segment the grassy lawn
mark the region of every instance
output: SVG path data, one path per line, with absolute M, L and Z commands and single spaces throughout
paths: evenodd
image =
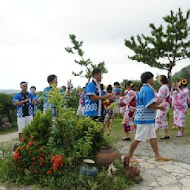
M 182 144 L 186 144 L 190 143 L 190 109 L 188 109 L 187 117 L 186 118 L 186 122 L 185 137 L 179 138 L 176 137 L 177 129 L 173 130 L 171 129 L 173 124 L 173 115 L 172 110 L 170 110 L 169 115 L 170 116 L 169 120 L 169 124 L 170 140 L 167 141 L 169 143 Z M 112 130 L 110 135 L 106 137 L 108 140 L 112 145 L 120 141 L 122 141 L 122 137 L 126 136 L 125 135 L 123 131 L 123 126 L 121 125 L 122 119 L 115 119 L 114 123 L 112 125 Z M 166 140 L 161 140 L 160 137 L 164 135 L 164 131 L 162 130 L 163 131 L 159 131 L 158 135 L 157 133 L 157 138 L 158 142 L 160 141 L 164 141 Z M 133 139 L 134 138 L 135 132 L 130 133 L 131 139 Z

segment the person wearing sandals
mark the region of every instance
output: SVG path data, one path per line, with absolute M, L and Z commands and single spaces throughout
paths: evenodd
M 136 124 L 134 122 L 134 115 L 136 108 L 136 93 L 133 88 L 134 88 L 134 84 L 130 81 L 129 80 L 126 84 L 126 87 L 125 102 L 126 103 L 124 112 L 123 116 L 123 120 L 122 123 L 124 127 L 124 133 L 127 135 L 121 139 L 123 140 L 130 141 L 130 136 L 129 134 L 130 132 L 135 130 L 136 128 Z
M 187 83 L 188 83 L 187 79 L 178 79 L 176 84 L 176 86 L 174 82 L 172 83 L 171 94 L 172 98 L 173 116 L 173 121 L 175 126 L 178 126 L 179 130 L 177 134 L 176 133 L 176 137 L 182 137 L 184 136 L 185 124 L 187 112 L 189 101 L 189 91 L 187 87 Z
M 132 143 L 131 143 L 129 151 L 127 156 L 129 157 L 129 161 L 132 162 L 138 162 L 137 160 L 133 158 L 133 154 L 135 150 L 140 142 L 146 142 L 146 140 L 150 140 L 150 143 L 153 150 L 155 154 L 155 160 L 158 161 L 167 161 L 170 159 L 169 158 L 161 156 L 159 152 L 157 144 L 155 126 L 154 127 L 155 121 L 155 110 L 159 109 L 161 110 L 165 110 L 165 107 L 158 105 L 156 100 L 155 97 L 155 92 L 152 86 L 154 83 L 154 78 L 153 80 L 154 75 L 150 72 L 146 72 L 141 75 L 141 81 L 143 85 L 140 91 L 137 95 L 137 99 L 136 112 L 134 121 L 137 125 L 137 128 L 135 137 Z
M 159 130 L 164 130 L 165 134 L 165 135 L 160 138 L 163 139 L 169 139 L 170 137 L 168 127 L 168 120 L 167 115 L 169 111 L 170 107 L 170 94 L 168 84 L 168 80 L 166 76 L 164 75 L 160 75 L 158 78 L 158 82 L 161 86 L 156 96 L 157 102 L 162 102 L 159 104 L 167 109 L 163 110 L 157 110 L 156 117 L 156 121 L 155 126 L 156 132 L 157 134 Z

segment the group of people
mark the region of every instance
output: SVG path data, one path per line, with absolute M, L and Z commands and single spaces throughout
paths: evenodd
M 167 158 L 160 155 L 157 144 L 156 138 L 157 134 L 160 130 L 164 130 L 164 134 L 160 139 L 170 139 L 168 127 L 168 113 L 171 105 L 173 110 L 173 125 L 172 130 L 176 127 L 178 128 L 178 133 L 177 131 L 176 137 L 184 137 L 185 123 L 186 117 L 189 101 L 189 91 L 187 87 L 187 79 L 180 78 L 175 84 L 173 81 L 171 91 L 169 89 L 169 83 L 168 78 L 164 75 L 160 75 L 158 78 L 158 82 L 161 86 L 157 93 L 153 88 L 154 80 L 154 75 L 150 72 L 146 72 L 141 75 L 141 79 L 142 85 L 138 91 L 135 90 L 133 82 L 129 81 L 126 83 L 125 88 L 124 96 L 122 96 L 122 92 L 118 82 L 114 83 L 114 88 L 113 92 L 110 84 L 107 88 L 107 92 L 105 93 L 100 84 L 102 77 L 102 73 L 100 69 L 95 69 L 92 74 L 93 77 L 92 82 L 88 83 L 83 90 L 83 101 L 79 101 L 83 103 L 83 111 L 84 115 L 91 117 L 93 119 L 97 119 L 101 120 L 102 116 L 104 116 L 104 112 L 101 111 L 103 105 L 108 102 L 112 103 L 115 102 L 116 106 L 115 110 L 110 114 L 120 113 L 123 118 L 122 122 L 126 136 L 122 140 L 130 140 L 130 132 L 136 130 L 135 138 L 130 147 L 129 154 L 130 161 L 136 161 L 133 157 L 133 153 L 140 141 L 141 142 L 146 142 L 146 140 L 150 140 L 151 145 L 155 154 L 155 160 L 160 161 L 165 161 L 170 160 Z M 105 124 L 105 130 L 108 135 L 107 128 Z M 109 109 L 107 111 L 109 114 Z M 108 117 L 111 119 L 113 117 Z
M 17 93 L 13 98 L 12 102 L 17 108 L 17 122 L 19 138 L 20 142 L 22 141 L 22 132 L 25 126 L 29 124 L 33 119 L 35 116 L 38 108 L 41 103 L 40 95 L 36 94 L 36 89 L 35 85 L 30 87 L 30 92 L 28 92 L 28 83 L 24 81 L 20 83 L 21 92 Z M 53 86 L 57 87 L 57 76 L 53 74 L 48 76 L 47 79 L 49 86 L 44 89 L 43 94 L 44 98 L 43 107 L 43 111 L 44 113 L 47 109 L 51 109 L 52 115 L 54 118 L 56 115 L 55 106 L 51 104 L 48 100 L 51 95 L 51 90 Z M 68 96 L 70 92 L 71 83 L 70 79 L 67 84 L 68 86 L 66 90 L 64 85 L 63 88 L 61 88 L 60 92 Z
M 92 72 L 92 81 L 87 84 L 78 95 L 79 95 L 79 106 L 77 112 L 77 116 L 86 116 L 104 123 L 105 132 L 108 136 L 110 132 L 110 124 L 116 114 L 120 114 L 123 119 L 122 124 L 126 135 L 122 140 L 130 140 L 130 131 L 136 131 L 134 139 L 129 150 L 129 154 L 130 161 L 134 161 L 133 153 L 139 143 L 139 142 L 149 140 L 154 151 L 156 160 L 161 161 L 169 160 L 168 158 L 161 156 L 158 150 L 156 135 L 160 130 L 164 130 L 164 134 L 160 139 L 169 139 L 170 137 L 168 127 L 168 114 L 171 104 L 173 109 L 173 128 L 178 127 L 177 137 L 183 137 L 184 135 L 186 117 L 189 101 L 189 91 L 187 87 L 188 80 L 180 78 L 176 83 L 172 83 L 171 92 L 169 89 L 168 79 L 165 75 L 161 75 L 158 77 L 158 81 L 161 86 L 157 93 L 153 88 L 154 80 L 154 75 L 150 72 L 146 72 L 141 75 L 141 79 L 142 85 L 138 91 L 135 89 L 135 85 L 130 81 L 126 82 L 124 94 L 123 94 L 118 82 L 114 82 L 114 88 L 110 85 L 108 85 L 106 91 L 101 83 L 102 77 L 102 70 L 96 67 Z M 33 85 L 30 89 L 31 93 L 27 91 L 27 82 L 20 82 L 21 92 L 15 95 L 13 102 L 17 107 L 17 118 L 19 136 L 20 142 L 22 139 L 21 133 L 25 125 L 31 122 L 36 113 L 37 107 L 41 102 L 39 96 L 36 95 L 36 89 Z M 43 105 L 44 113 L 49 107 L 52 111 L 52 116 L 56 118 L 55 106 L 49 103 L 48 99 L 51 93 L 52 86 L 57 86 L 57 75 L 50 75 L 47 79 L 49 86 L 45 88 L 43 94 L 45 99 Z M 68 81 L 68 85 L 67 94 L 71 93 L 70 92 L 71 81 Z M 65 93 L 66 89 L 61 89 L 60 92 Z

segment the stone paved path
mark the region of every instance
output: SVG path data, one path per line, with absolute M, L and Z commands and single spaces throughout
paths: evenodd
M 16 138 L 18 138 L 18 132 L 13 132 L 15 133 L 11 133 L 4 135 L 0 135 L 0 142 L 6 142 Z
M 161 154 L 170 158 L 172 158 L 172 160 L 175 160 L 185 162 L 190 164 L 190 141 L 189 139 L 189 143 L 183 144 L 177 144 L 177 142 L 170 143 L 170 141 L 158 142 L 158 144 L 159 150 Z M 147 143 L 140 143 L 134 153 L 136 155 L 151 157 L 155 156 L 154 155 L 151 147 L 149 142 L 145 142 Z M 123 141 L 122 142 L 118 142 L 115 146 L 122 154 L 127 154 L 130 146 L 131 142 L 127 142 Z
M 139 164 L 141 173 L 143 180 L 141 183 L 130 188 L 130 190 L 190 190 L 190 164 L 175 161 L 161 162 L 156 162 L 152 157 L 152 159 L 145 157 L 137 157 L 140 162 Z

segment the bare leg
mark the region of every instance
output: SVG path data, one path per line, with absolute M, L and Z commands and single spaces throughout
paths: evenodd
M 106 135 L 109 135 L 110 131 L 109 133 L 109 127 L 108 129 L 109 125 L 109 121 L 108 120 L 105 124 L 105 131 Z
M 138 145 L 140 141 L 134 140 L 133 141 L 131 144 L 128 155 L 129 155 L 129 158 L 130 160 L 133 156 L 133 154 Z
M 126 138 L 130 138 L 129 132 L 126 132 Z
M 169 159 L 169 158 L 161 156 L 159 152 L 156 138 L 152 138 L 154 139 L 150 139 L 150 143 L 153 150 L 155 154 L 155 160 L 158 161 L 168 161 Z
M 22 142 L 22 135 L 23 134 L 19 133 L 19 141 Z
M 155 158 L 157 158 L 161 157 L 161 156 L 158 149 L 157 142 L 156 138 L 152 138 L 154 139 L 150 139 L 150 143 L 153 150 L 155 154 Z
M 169 136 L 169 132 L 168 128 L 163 130 L 165 131 L 165 137 L 168 137 Z
M 181 127 L 181 132 L 183 136 L 184 134 L 185 128 L 183 127 Z

